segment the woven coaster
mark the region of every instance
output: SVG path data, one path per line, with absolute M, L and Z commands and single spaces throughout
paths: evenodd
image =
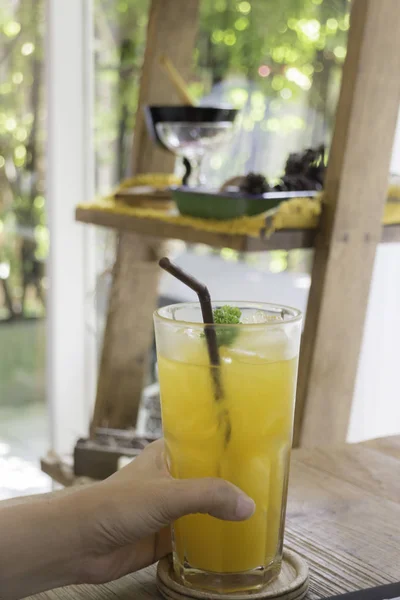
M 271 600 L 275 599 L 284 600 L 302 600 L 308 591 L 308 567 L 306 562 L 296 553 L 286 549 L 283 554 L 282 568 L 279 577 L 260 590 L 230 594 L 221 594 L 184 587 L 177 579 L 175 575 L 170 557 L 166 557 L 158 563 L 157 572 L 157 585 L 160 592 L 166 600 L 183 600 L 185 597 L 193 600 L 221 600 L 221 598 L 240 600 L 249 600 L 249 598 L 256 600 L 266 599 Z

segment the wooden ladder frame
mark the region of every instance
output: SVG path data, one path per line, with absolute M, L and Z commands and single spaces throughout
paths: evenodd
M 381 238 L 381 218 L 386 195 L 391 152 L 400 98 L 400 0 L 354 0 L 346 61 L 325 187 L 324 208 L 315 244 L 315 254 L 309 302 L 301 352 L 294 444 L 304 446 L 339 443 L 346 439 L 376 248 Z M 158 277 L 157 260 L 161 251 L 161 239 L 137 233 L 121 232 L 116 260 L 101 362 L 92 431 L 100 426 L 126 428 L 136 423 L 152 329 L 152 311 L 155 306 Z M 158 54 L 167 53 L 185 77 L 189 72 L 197 25 L 199 0 L 152 0 L 133 151 L 133 172 L 171 172 L 174 158 L 155 147 L 149 140 L 144 123 L 142 108 L 145 104 L 170 103 L 177 101 L 169 83 L 157 65 Z
M 158 239 L 133 233 L 120 233 L 105 331 L 94 414 L 91 429 L 92 433 L 99 427 L 126 428 L 136 424 L 146 370 L 152 332 L 152 314 L 156 306 L 159 271 L 158 262 L 162 246 Z M 174 156 L 157 148 L 148 136 L 144 119 L 143 107 L 148 104 L 179 104 L 169 81 L 158 64 L 160 54 L 167 54 L 185 78 L 189 74 L 197 29 L 199 0 L 152 0 L 149 17 L 146 48 L 142 73 L 134 138 L 132 171 L 136 174 L 149 172 L 172 173 L 174 166 Z

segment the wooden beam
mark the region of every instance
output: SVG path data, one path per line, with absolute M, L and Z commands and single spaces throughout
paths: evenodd
M 382 229 L 381 239 L 381 243 L 399 243 L 400 241 L 400 224 L 398 225 L 392 225 L 384 226 Z
M 192 243 L 200 243 L 219 248 L 229 248 L 240 251 L 265 251 L 281 249 L 288 250 L 314 247 L 317 229 L 287 229 L 279 230 L 269 237 L 263 238 L 257 238 L 244 235 L 236 235 L 212 232 L 174 223 L 167 223 L 160 219 L 145 218 L 114 212 L 107 212 L 100 209 L 79 207 L 76 211 L 76 220 L 83 223 L 87 223 L 123 231 L 130 231 L 162 240 L 177 239 Z M 400 224 L 382 227 L 381 243 L 400 242 Z
M 155 307 L 158 278 L 159 242 L 132 233 L 126 233 L 120 236 L 117 258 L 113 271 L 113 280 L 99 372 L 98 390 L 92 425 L 92 434 L 98 427 L 125 428 L 134 426 L 143 386 L 143 373 L 147 363 L 152 332 L 152 312 Z
M 69 487 L 77 485 L 84 485 L 89 483 L 93 483 L 93 480 L 87 477 L 76 477 L 74 474 L 72 465 L 64 459 L 62 459 L 57 455 L 50 453 L 47 456 L 41 459 L 41 470 L 52 478 L 56 482 L 65 487 Z
M 381 220 L 386 194 L 391 153 L 400 97 L 400 79 L 397 75 L 400 71 L 400 3 L 396 0 L 354 0 L 353 5 L 347 54 L 333 140 L 325 185 L 325 204 L 316 241 L 316 249 L 307 315 L 301 353 L 296 418 L 295 444 L 306 446 L 344 442 L 346 438 L 352 401 L 376 247 L 381 238 Z
M 200 243 L 219 248 L 229 248 L 240 251 L 253 251 L 279 249 L 293 249 L 313 247 L 313 243 L 317 230 L 280 230 L 268 238 L 254 238 L 244 235 L 235 235 L 202 230 L 191 227 L 148 218 L 139 218 L 117 213 L 109 213 L 102 210 L 79 208 L 76 211 L 76 219 L 80 222 L 115 228 L 121 231 L 132 231 L 144 236 L 149 236 L 163 240 L 172 239 L 177 239 L 192 243 Z M 399 242 L 400 240 L 400 226 L 399 228 Z
M 162 250 L 159 242 L 136 234 L 123 232 L 120 236 L 115 265 L 102 353 L 95 409 L 91 429 L 92 434 L 99 427 L 128 428 L 136 423 L 152 336 L 152 312 L 156 305 L 158 277 L 157 262 Z M 197 27 L 199 0 L 151 0 L 145 55 L 142 73 L 133 147 L 133 170 L 135 174 L 147 172 L 173 172 L 174 156 L 156 148 L 150 140 L 145 127 L 143 107 L 148 104 L 172 104 L 177 102 L 174 90 L 158 63 L 160 53 L 166 53 L 185 77 L 188 73 L 191 65 Z
M 170 81 L 159 63 L 159 59 L 162 54 L 166 54 L 171 59 L 185 80 L 189 78 L 192 62 L 192 56 L 197 28 L 199 0 L 152 0 L 149 18 L 146 47 L 139 96 L 139 108 L 136 118 L 133 146 L 133 156 L 132 169 L 134 173 L 155 172 L 173 172 L 175 159 L 172 154 L 155 146 L 149 137 L 145 123 L 143 107 L 149 104 L 165 104 L 170 105 L 182 103 Z

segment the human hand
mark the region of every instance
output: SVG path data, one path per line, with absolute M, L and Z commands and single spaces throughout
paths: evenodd
M 105 481 L 80 490 L 80 508 L 78 513 L 80 521 L 81 541 L 78 581 L 82 583 L 101 583 L 110 581 L 154 563 L 171 551 L 170 523 L 185 515 L 195 513 L 207 513 L 217 518 L 233 521 L 245 520 L 254 513 L 255 503 L 236 487 L 220 479 L 175 480 L 169 475 L 164 458 L 164 444 L 161 440 L 149 446 L 129 465 Z M 78 506 L 78 495 L 75 500 Z
M 169 526 L 175 520 L 190 513 L 207 513 L 217 518 L 235 521 L 245 520 L 251 516 L 255 508 L 254 502 L 232 485 L 220 479 L 175 480 L 169 475 L 165 463 L 163 442 L 159 441 L 147 447 L 133 463 L 103 482 L 91 485 L 4 503 L 0 501 L 0 536 L 8 542 L 0 546 L 0 579 L 1 599 L 16 600 L 45 590 L 77 583 L 100 583 L 110 581 L 151 564 L 171 551 Z

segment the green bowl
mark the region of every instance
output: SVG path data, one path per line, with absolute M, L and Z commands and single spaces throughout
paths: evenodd
M 223 220 L 228 220 L 238 218 L 244 216 L 251 216 L 265 212 L 275 207 L 285 200 L 296 197 L 312 197 L 316 195 L 316 192 L 270 192 L 260 195 L 247 195 L 243 193 L 223 192 L 207 191 L 203 189 L 184 187 L 180 187 L 172 190 L 172 196 L 177 205 L 179 212 L 183 215 L 206 219 Z

